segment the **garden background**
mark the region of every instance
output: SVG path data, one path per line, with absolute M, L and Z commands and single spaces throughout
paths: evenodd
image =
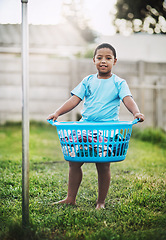
M 131 34 L 131 22 L 126 22 L 130 35 L 124 36 L 119 34 L 106 36 L 98 33 L 94 38 L 93 32 L 87 25 L 83 13 L 87 13 L 84 8 L 80 9 L 81 4 L 87 1 L 63 1 L 63 20 L 60 24 L 48 25 L 29 25 L 30 37 L 29 75 L 30 85 L 29 93 L 30 115 L 30 152 L 29 159 L 30 163 L 29 194 L 30 225 L 26 228 L 22 228 L 22 135 L 21 114 L 22 110 L 21 55 L 21 24 L 0 24 L 0 240 L 21 240 L 25 239 L 40 240 L 62 239 L 131 240 L 166 240 L 166 207 L 165 203 L 166 195 L 165 185 L 166 175 L 166 88 L 166 58 L 165 35 L 158 34 L 152 34 L 152 25 L 157 33 L 160 23 L 164 33 L 166 24 L 163 16 L 158 17 L 160 22 L 155 26 L 149 22 L 148 27 L 145 19 L 148 34 L 142 33 Z M 57 201 L 65 197 L 67 193 L 68 169 L 68 163 L 64 160 L 55 128 L 46 123 L 46 117 L 70 97 L 70 90 L 79 83 L 85 76 L 96 72 L 92 60 L 94 47 L 102 42 L 111 42 L 117 50 L 118 61 L 113 72 L 126 80 L 137 103 L 146 117 L 145 122 L 133 127 L 133 132 L 126 160 L 120 163 L 111 163 L 111 183 L 106 202 L 106 209 L 95 210 L 97 195 L 97 176 L 95 164 L 84 164 L 83 169 L 84 177 L 78 194 L 76 206 L 49 206 L 52 202 Z M 92 4 L 93 13 L 99 12 L 105 14 L 98 20 L 102 30 L 110 28 L 110 23 L 105 17 L 107 8 L 109 9 L 111 1 L 101 0 L 95 0 L 95 10 L 91 0 L 87 2 Z M 12 17 L 15 11 L 11 6 L 14 0 L 10 2 L 7 11 L 3 11 L 6 1 L 1 0 L 0 17 L 5 16 Z M 71 112 L 58 120 L 75 120 L 79 118 L 81 105 Z M 133 120 L 131 114 L 121 105 L 120 120 Z M 146 9 L 156 17 L 156 11 L 148 5 Z M 39 18 L 44 1 L 40 0 L 41 5 L 36 14 Z M 123 18 L 119 29 L 124 31 Z M 41 15 L 43 19 L 49 19 L 42 16 L 47 12 L 46 7 Z M 53 9 L 54 17 L 56 8 L 48 10 L 50 16 Z M 36 11 L 35 7 L 31 8 L 31 12 Z M 165 0 L 162 5 L 165 12 Z M 18 0 L 13 4 L 18 6 Z

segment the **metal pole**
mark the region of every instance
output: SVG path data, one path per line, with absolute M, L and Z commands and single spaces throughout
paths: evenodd
M 22 223 L 24 227 L 28 226 L 29 224 L 29 103 L 28 105 L 29 97 L 29 78 L 28 69 L 29 69 L 28 65 L 29 45 L 29 40 L 28 21 L 27 6 L 28 0 L 21 0 L 22 4 Z

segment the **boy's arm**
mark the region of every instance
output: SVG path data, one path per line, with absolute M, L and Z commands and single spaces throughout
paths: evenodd
M 81 101 L 81 99 L 75 95 L 74 95 L 69 99 L 59 108 L 53 113 L 48 116 L 47 119 L 48 121 L 48 119 L 52 119 L 54 121 L 61 115 L 62 115 L 70 111 L 76 107 Z
M 131 113 L 133 114 L 134 118 L 140 118 L 141 123 L 143 120 L 144 122 L 144 115 L 142 113 L 141 114 L 137 105 L 131 96 L 127 96 L 123 98 L 123 102 L 124 104 Z

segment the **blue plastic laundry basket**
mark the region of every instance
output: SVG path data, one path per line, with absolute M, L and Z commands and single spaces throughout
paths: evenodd
M 123 121 L 101 122 L 68 122 L 60 122 L 49 120 L 48 121 L 51 125 L 56 126 L 62 150 L 65 160 L 69 161 L 78 162 L 116 162 L 124 160 L 126 156 L 132 131 L 132 126 L 137 123 L 138 123 L 139 119 L 135 119 L 134 121 Z

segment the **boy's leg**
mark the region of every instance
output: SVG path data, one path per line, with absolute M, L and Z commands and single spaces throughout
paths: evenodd
M 80 185 L 82 180 L 82 174 L 83 176 L 81 167 L 83 164 L 84 163 L 74 162 L 69 162 L 69 177 L 68 188 L 68 192 L 66 200 L 69 202 L 67 203 L 75 204 L 76 202 L 76 196 Z
M 84 163 L 74 162 L 69 162 L 69 174 L 68 187 L 68 191 L 66 199 L 62 200 L 58 202 L 53 203 L 52 205 L 57 204 L 61 204 L 65 203 L 67 204 L 71 204 L 75 205 L 76 201 L 76 197 L 82 178 L 82 171 L 81 167 L 83 164 Z
M 96 209 L 103 208 L 105 207 L 105 199 L 107 195 L 110 184 L 111 173 L 110 172 L 110 163 L 96 163 L 96 167 L 98 172 L 98 197 Z

